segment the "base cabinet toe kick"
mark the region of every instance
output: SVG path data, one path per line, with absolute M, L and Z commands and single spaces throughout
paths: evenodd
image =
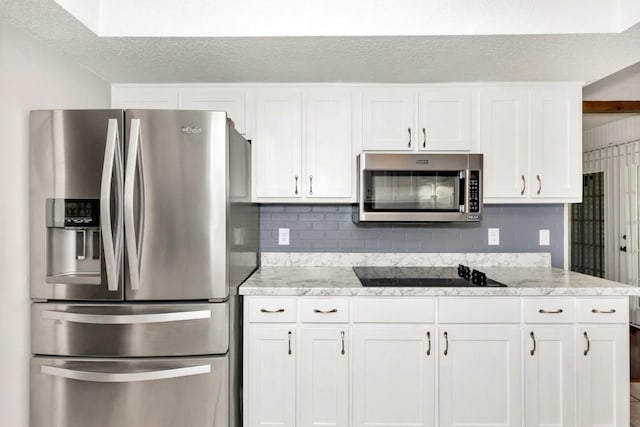
M 353 296 L 347 297 L 245 296 L 243 389 L 244 425 L 248 427 L 277 426 L 395 427 L 400 426 L 438 427 L 523 426 L 588 427 L 592 426 L 629 427 L 629 365 L 628 296 L 588 297 L 417 297 Z

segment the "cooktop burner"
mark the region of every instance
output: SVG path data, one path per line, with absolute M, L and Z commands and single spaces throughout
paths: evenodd
M 489 278 L 482 272 L 463 265 L 456 267 L 353 267 L 354 272 L 364 287 L 483 287 L 506 287 L 506 285 Z

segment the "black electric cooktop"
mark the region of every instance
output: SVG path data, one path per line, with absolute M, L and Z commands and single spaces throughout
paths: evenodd
M 506 287 L 506 285 L 489 278 L 482 272 L 463 265 L 456 267 L 353 267 L 354 272 L 364 287 Z

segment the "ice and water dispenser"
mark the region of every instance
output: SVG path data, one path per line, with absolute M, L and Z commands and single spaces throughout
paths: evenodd
M 100 199 L 46 199 L 47 237 L 46 281 L 50 283 L 85 284 L 101 284 L 101 251 L 100 220 L 99 216 L 100 208 Z

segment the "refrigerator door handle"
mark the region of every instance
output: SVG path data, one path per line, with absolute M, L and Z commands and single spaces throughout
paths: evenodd
M 160 323 L 205 319 L 212 318 L 211 310 L 203 310 L 146 314 L 122 315 L 89 314 L 50 310 L 42 311 L 42 319 L 55 320 L 76 323 L 117 325 L 118 324 L 137 324 Z
M 130 279 L 131 290 L 140 290 L 139 255 L 136 240 L 134 210 L 134 190 L 140 138 L 140 119 L 132 119 L 127 158 L 124 189 L 124 210 L 125 232 L 125 239 Z
M 121 383 L 147 381 L 176 378 L 204 374 L 209 374 L 211 371 L 211 364 L 201 365 L 177 368 L 156 371 L 121 373 L 95 372 L 74 370 L 45 365 L 41 366 L 41 373 L 49 375 L 82 381 L 111 383 Z
M 109 119 L 105 152 L 102 171 L 100 201 L 100 222 L 104 251 L 105 267 L 107 279 L 107 286 L 109 291 L 117 291 L 119 284 L 119 276 L 121 257 L 123 217 L 120 207 L 122 203 L 121 197 L 122 191 L 122 162 L 120 156 L 120 142 L 117 119 Z M 113 233 L 111 213 L 111 197 L 112 177 L 114 173 L 114 166 L 116 179 L 115 209 L 116 215 L 115 240 Z

